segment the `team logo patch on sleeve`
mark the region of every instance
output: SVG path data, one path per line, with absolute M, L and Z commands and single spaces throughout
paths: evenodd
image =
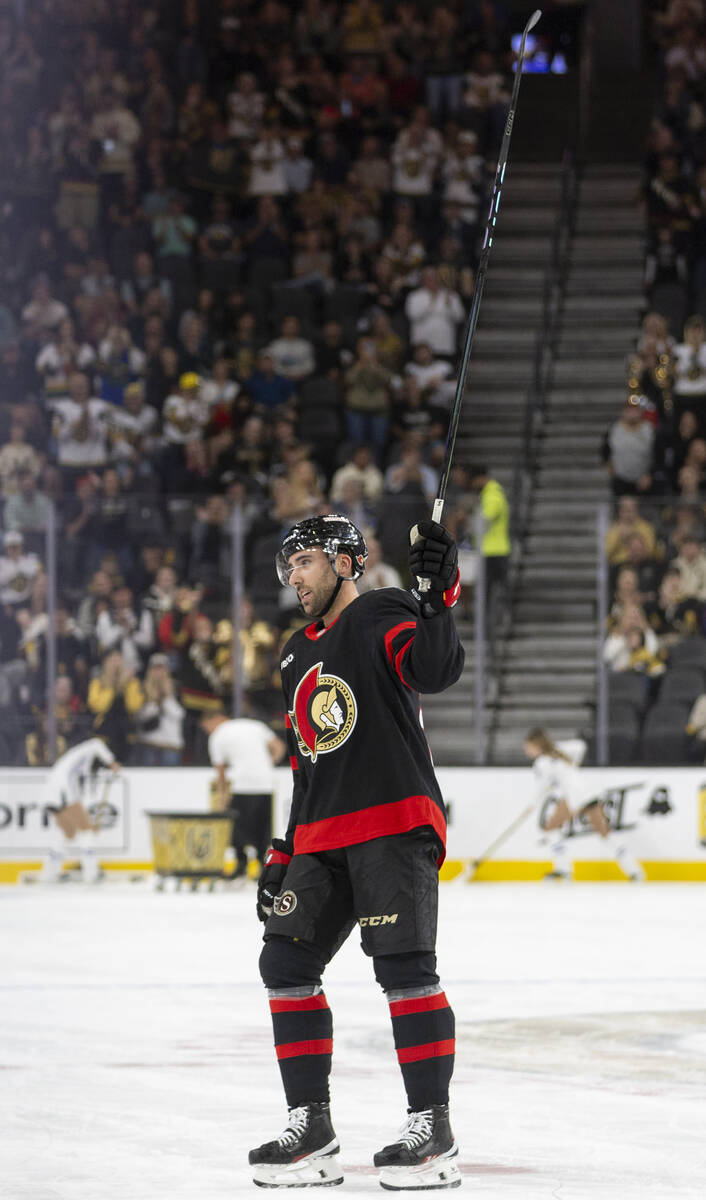
M 351 688 L 340 677 L 320 674 L 324 662 L 320 662 L 310 669 L 300 681 L 294 694 L 293 707 L 289 714 L 301 752 L 315 762 L 318 755 L 331 752 L 339 748 L 351 734 L 357 719 L 357 708 Z

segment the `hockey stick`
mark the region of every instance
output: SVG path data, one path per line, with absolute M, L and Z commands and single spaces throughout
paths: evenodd
M 438 494 L 433 506 L 432 521 L 441 522 L 451 469 L 463 398 L 467 381 L 471 353 L 486 277 L 489 256 L 494 236 L 502 189 L 508 158 L 510 141 L 517 107 L 527 36 L 541 18 L 541 10 L 537 9 L 528 20 L 522 35 L 511 99 L 500 150 L 471 306 L 465 337 L 464 349 L 451 413 Z M 429 590 L 429 581 L 419 580 L 419 591 Z
M 520 826 L 535 809 L 535 805 L 532 804 L 525 807 L 522 811 L 512 822 L 485 850 L 478 858 L 471 860 L 469 867 L 469 871 L 467 882 L 472 882 L 476 871 L 482 864 L 490 858 L 493 854 Z

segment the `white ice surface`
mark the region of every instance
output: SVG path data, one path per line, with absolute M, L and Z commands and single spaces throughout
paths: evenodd
M 211 894 L 157 894 L 146 884 L 107 884 L 90 889 L 74 886 L 0 888 L 0 1196 L 5 1200 L 221 1200 L 268 1195 L 250 1183 L 246 1150 L 283 1130 L 285 1121 L 266 1000 L 256 972 L 261 932 L 253 911 L 254 888 Z M 706 888 L 695 885 L 444 885 L 438 963 L 457 1018 L 458 1055 L 451 1105 L 465 1187 L 452 1195 L 511 1200 L 687 1200 L 706 1196 Z M 285 1195 L 383 1196 L 370 1163 L 373 1151 L 389 1140 L 404 1118 L 404 1100 L 384 1001 L 354 934 L 329 969 L 326 989 L 334 1016 L 333 1112 L 347 1178 L 341 1189 Z

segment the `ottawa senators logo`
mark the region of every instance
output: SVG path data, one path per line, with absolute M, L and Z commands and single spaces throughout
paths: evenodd
M 324 663 L 320 662 L 310 669 L 300 681 L 294 694 L 293 709 L 289 714 L 301 752 L 315 762 L 318 755 L 336 750 L 350 736 L 357 719 L 357 710 L 353 693 L 346 683 L 338 677 L 319 674 Z

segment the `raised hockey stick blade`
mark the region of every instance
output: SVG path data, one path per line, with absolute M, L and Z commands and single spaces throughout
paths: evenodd
M 499 155 L 473 295 L 465 337 L 463 352 L 450 419 L 438 494 L 433 506 L 432 517 L 433 521 L 441 521 L 450 474 L 463 397 L 466 389 L 470 359 L 486 277 L 489 256 L 494 237 L 504 178 L 508 160 L 509 148 L 517 107 L 527 36 L 541 18 L 541 10 L 537 9 L 529 19 L 524 29 L 518 54 L 513 88 Z

